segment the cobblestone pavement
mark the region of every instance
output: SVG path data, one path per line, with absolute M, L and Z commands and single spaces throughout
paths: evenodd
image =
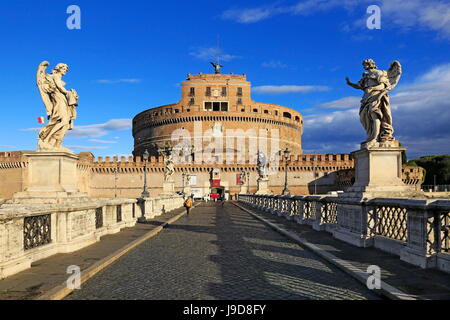
M 379 299 L 379 297 L 355 280 L 335 267 L 277 233 L 232 204 L 227 204 L 223 207 L 219 204 L 208 202 L 192 210 L 190 216 L 181 218 L 158 236 L 147 241 L 95 276 L 83 285 L 82 289 L 71 294 L 65 299 L 121 299 L 206 300 L 263 299 L 267 300 L 306 299 Z
M 72 253 L 60 253 L 32 263 L 31 268 L 25 270 L 0 281 L 0 300 L 24 300 L 35 299 L 42 294 L 64 283 L 68 279 L 67 267 L 73 265 L 79 266 L 82 273 L 94 264 L 121 249 L 127 245 L 158 227 L 185 210 L 184 208 L 180 208 L 151 219 L 147 224 L 138 224 L 134 227 L 122 229 L 119 233 L 107 235 L 103 236 L 100 241 Z

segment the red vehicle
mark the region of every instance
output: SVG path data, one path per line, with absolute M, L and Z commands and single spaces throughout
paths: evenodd
M 220 195 L 218 194 L 220 193 L 211 193 L 210 197 L 212 198 L 210 199 L 218 199 Z

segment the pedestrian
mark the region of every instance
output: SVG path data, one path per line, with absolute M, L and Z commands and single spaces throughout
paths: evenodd
M 192 197 L 189 197 L 185 200 L 184 205 L 186 209 L 187 216 L 189 216 L 190 210 L 193 204 L 193 202 L 191 198 Z

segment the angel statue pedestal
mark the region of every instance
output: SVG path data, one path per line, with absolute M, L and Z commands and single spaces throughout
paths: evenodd
M 268 195 L 272 194 L 272 193 L 269 188 L 269 179 L 267 178 L 259 178 L 257 181 L 257 192 L 254 194 L 261 195 Z
M 25 154 L 28 159 L 28 164 L 24 181 L 24 191 L 14 194 L 11 202 L 15 204 L 55 204 L 86 200 L 88 196 L 84 193 L 80 193 L 77 187 L 77 167 L 78 157 L 72 154 L 63 152 L 37 152 Z
M 240 194 L 248 194 L 249 190 L 248 191 L 248 186 L 244 184 L 241 184 L 240 189 L 239 195 Z
M 185 195 L 190 196 L 192 193 L 192 188 L 189 186 L 185 186 L 183 189 L 184 196 Z
M 159 195 L 173 195 L 175 192 L 175 186 L 174 181 L 164 181 L 163 184 L 163 192 Z
M 395 140 L 387 144 L 379 143 L 375 146 L 368 148 L 362 148 L 357 151 L 351 153 L 355 161 L 355 183 L 340 197 L 368 199 L 375 198 L 402 198 L 406 197 L 410 198 L 422 195 L 416 191 L 414 186 L 404 184 L 402 180 L 402 153 L 407 149 L 404 147 L 400 147 L 399 142 Z

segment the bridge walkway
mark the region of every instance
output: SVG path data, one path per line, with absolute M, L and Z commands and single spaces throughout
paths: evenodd
M 347 274 L 310 251 L 305 249 L 267 226 L 230 202 L 226 202 L 222 208 L 221 203 L 207 202 L 193 209 L 190 215 L 181 218 L 155 237 L 145 242 L 83 284 L 81 290 L 75 291 L 65 299 L 125 299 L 188 300 L 237 300 L 260 299 L 274 300 L 343 299 L 381 299 L 377 294 Z

